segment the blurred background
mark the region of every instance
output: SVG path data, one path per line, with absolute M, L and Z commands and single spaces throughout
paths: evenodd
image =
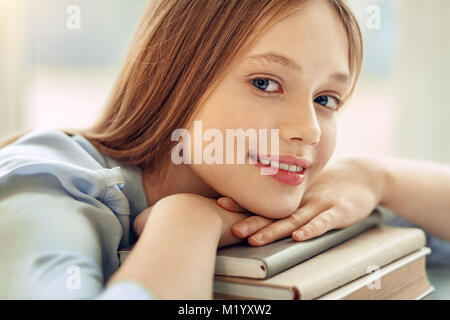
M 28 129 L 47 127 L 62 128 L 84 128 L 93 123 L 102 109 L 124 60 L 133 34 L 149 0 L 0 0 L 0 139 Z M 338 144 L 335 157 L 360 154 L 390 155 L 450 162 L 450 91 L 448 87 L 450 70 L 450 44 L 447 33 L 450 28 L 450 0 L 433 0 L 433 4 L 424 0 L 352 0 L 351 4 L 360 21 L 365 41 L 365 59 L 362 74 L 354 96 L 340 114 Z

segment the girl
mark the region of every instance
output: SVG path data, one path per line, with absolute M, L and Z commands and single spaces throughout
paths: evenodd
M 336 143 L 336 120 L 338 112 L 353 91 L 362 64 L 362 40 L 357 21 L 343 0 L 159 0 L 152 2 L 139 27 L 126 62 L 103 116 L 91 129 L 80 131 L 38 130 L 21 137 L 0 151 L 0 233 L 4 244 L 0 249 L 3 262 L 0 267 L 0 298 L 127 298 L 200 299 L 211 298 L 216 248 L 241 241 L 230 232 L 232 225 L 248 217 L 250 213 L 234 212 L 225 201 L 233 201 L 253 214 L 270 219 L 287 218 L 298 208 L 303 195 L 330 159 Z M 171 160 L 172 134 L 177 128 L 186 128 L 192 134 L 194 121 L 201 121 L 204 130 L 213 129 L 225 134 L 227 129 L 279 129 L 279 154 L 268 155 L 245 147 L 245 156 L 258 158 L 258 164 L 249 162 L 243 165 L 174 164 Z M 135 244 L 125 263 L 119 267 L 117 249 Z M 272 176 L 260 176 L 259 167 L 279 167 L 279 174 Z M 223 155 L 232 151 L 224 147 Z

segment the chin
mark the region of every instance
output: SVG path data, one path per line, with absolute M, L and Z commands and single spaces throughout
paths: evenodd
M 274 220 L 282 219 L 286 218 L 290 216 L 295 212 L 298 207 L 297 205 L 296 207 L 292 207 L 288 208 L 284 207 L 279 207 L 275 210 L 269 210 L 260 214 L 262 216 L 271 219 L 276 219 Z
M 297 198 L 293 199 L 290 199 L 290 201 L 276 201 L 258 200 L 258 202 L 249 204 L 246 207 L 243 203 L 242 206 L 246 208 L 251 212 L 258 215 L 271 219 L 276 219 L 274 220 L 282 219 L 288 217 L 294 213 L 298 208 L 300 204 L 300 200 Z

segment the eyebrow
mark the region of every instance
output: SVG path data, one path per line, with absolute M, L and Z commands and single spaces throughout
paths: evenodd
M 293 60 L 277 53 L 271 52 L 266 53 L 250 56 L 249 55 L 248 60 L 260 60 L 270 63 L 274 63 L 293 70 L 299 72 L 303 72 L 303 68 Z M 351 79 L 350 75 L 346 73 L 338 73 L 331 74 L 330 79 L 333 80 L 344 83 L 349 83 Z

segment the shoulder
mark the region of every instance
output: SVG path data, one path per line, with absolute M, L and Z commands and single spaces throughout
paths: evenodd
M 0 197 L 3 207 L 14 208 L 24 211 L 24 206 L 33 206 L 41 212 L 53 207 L 72 209 L 76 211 L 85 212 L 89 207 L 90 217 L 101 225 L 107 220 L 115 220 L 111 223 L 121 226 L 122 240 L 124 245 L 128 245 L 129 237 L 129 227 L 130 203 L 123 190 L 125 183 L 125 177 L 121 167 L 117 166 L 110 168 L 104 164 L 101 154 L 85 139 L 68 136 L 64 132 L 53 129 L 43 129 L 33 131 L 22 137 L 12 144 L 0 150 Z M 80 208 L 79 203 L 87 205 Z
M 120 167 L 110 168 L 105 167 L 100 154 L 85 140 L 81 141 L 67 135 L 63 132 L 55 129 L 41 129 L 30 132 L 12 144 L 0 150 L 0 188 L 10 187 L 14 186 L 17 193 L 32 180 L 38 180 L 41 184 L 51 185 L 64 194 L 69 194 L 74 198 L 94 205 L 98 207 L 107 206 L 116 214 L 129 215 L 129 206 L 126 198 L 120 189 L 124 184 L 125 180 Z
M 97 176 L 101 179 L 105 179 L 109 175 L 104 173 L 111 170 L 105 166 L 104 160 L 98 151 L 85 139 L 80 136 L 78 139 L 67 135 L 63 132 L 55 129 L 40 129 L 31 132 L 23 136 L 12 144 L 0 149 L 0 179 L 5 176 L 20 172 L 25 176 L 46 172 L 61 176 L 75 174 L 80 177 L 88 175 L 91 178 L 96 178 L 91 175 Z
M 24 163 L 43 161 L 65 161 L 71 163 L 78 163 L 94 169 L 102 166 L 102 160 L 98 153 L 94 155 L 92 148 L 85 144 L 81 144 L 75 139 L 56 129 L 39 129 L 30 132 L 4 148 L 0 149 L 0 167 L 4 167 L 8 163 L 11 165 L 16 165 Z

